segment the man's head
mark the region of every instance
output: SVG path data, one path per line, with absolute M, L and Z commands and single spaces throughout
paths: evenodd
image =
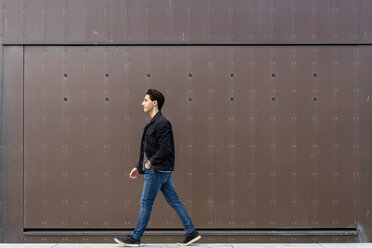
M 142 105 L 144 108 L 144 112 L 149 112 L 153 111 L 154 108 L 157 108 L 160 112 L 165 100 L 165 99 L 163 95 L 160 91 L 154 89 L 150 89 L 148 90 L 147 91 L 145 97 L 142 103 Z

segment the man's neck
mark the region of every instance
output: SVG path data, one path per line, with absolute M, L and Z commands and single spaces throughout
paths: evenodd
M 159 111 L 160 110 L 154 109 L 149 113 L 149 114 L 151 118 L 152 119 Z

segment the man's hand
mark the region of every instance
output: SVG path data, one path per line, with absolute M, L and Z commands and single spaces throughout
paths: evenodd
M 145 168 L 150 169 L 152 166 L 150 161 L 149 161 L 145 164 Z
M 138 175 L 138 170 L 136 167 L 132 169 L 130 173 L 130 178 L 132 179 L 136 179 Z

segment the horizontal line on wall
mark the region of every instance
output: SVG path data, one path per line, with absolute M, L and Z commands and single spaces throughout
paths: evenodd
M 358 234 L 357 230 L 353 228 L 323 229 L 313 229 L 309 228 L 301 229 L 284 229 L 279 229 L 198 229 L 201 235 L 220 236 L 229 235 L 233 235 L 237 236 L 242 235 L 258 235 L 265 236 L 269 235 L 292 236 L 307 236 L 311 235 L 320 236 L 353 236 Z M 37 229 L 29 228 L 24 230 L 23 234 L 31 236 L 83 236 L 88 235 L 111 236 L 122 236 L 130 234 L 133 229 Z M 184 230 L 180 229 L 146 229 L 146 235 L 160 236 L 165 235 L 184 236 Z
M 190 44 L 184 43 L 125 43 L 121 44 L 121 43 L 116 44 L 106 43 L 78 43 L 74 44 L 70 43 L 66 44 L 62 43 L 54 43 L 56 44 L 50 43 L 46 44 L 38 43 L 33 44 L 13 43 L 3 43 L 2 46 L 371 46 L 372 43 L 194 43 Z

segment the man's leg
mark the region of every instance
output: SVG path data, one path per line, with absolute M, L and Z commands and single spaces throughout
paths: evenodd
M 175 190 L 173 182 L 171 178 L 171 173 L 169 173 L 169 177 L 166 181 L 162 186 L 160 190 L 161 190 L 165 198 L 168 203 L 175 211 L 181 220 L 184 226 L 184 229 L 186 233 L 186 235 L 189 235 L 195 232 L 195 228 L 189 215 L 186 209 L 182 203 L 179 199 Z
M 133 231 L 131 235 L 134 239 L 139 240 L 142 236 L 150 219 L 152 208 L 153 203 L 162 185 L 156 173 L 152 169 L 147 171 L 146 170 L 145 179 L 144 185 L 143 187 L 143 191 L 140 203 L 141 209 L 140 207 L 140 212 L 135 230 Z

